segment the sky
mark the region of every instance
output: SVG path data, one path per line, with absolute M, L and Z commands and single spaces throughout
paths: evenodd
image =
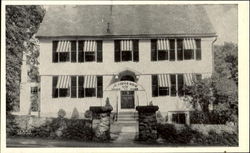
M 224 44 L 224 42 L 230 42 L 237 43 L 238 39 L 238 9 L 237 4 L 233 5 L 225 4 L 224 5 L 220 4 L 221 5 L 206 5 L 204 6 L 206 10 L 211 22 L 213 25 L 218 36 L 217 41 L 216 40 L 215 44 Z
M 237 4 L 213 4 L 215 5 L 210 4 L 208 5 L 203 5 L 205 9 L 206 10 L 212 24 L 216 31 L 218 36 L 216 41 L 215 44 L 222 45 L 225 43 L 223 42 L 229 42 L 238 43 L 238 8 Z M 48 7 L 49 6 L 45 6 L 46 10 Z

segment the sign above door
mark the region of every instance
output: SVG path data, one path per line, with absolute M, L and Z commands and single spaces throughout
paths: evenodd
M 127 91 L 133 91 L 144 90 L 141 85 L 138 85 L 137 83 L 130 81 L 121 81 L 114 83 L 109 86 L 106 90 L 112 90 Z

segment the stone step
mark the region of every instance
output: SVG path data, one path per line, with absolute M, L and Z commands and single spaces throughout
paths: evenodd
M 118 123 L 124 125 L 124 126 L 131 125 L 135 125 L 139 122 L 135 120 L 118 120 Z

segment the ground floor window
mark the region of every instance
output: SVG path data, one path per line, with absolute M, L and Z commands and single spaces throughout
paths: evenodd
M 78 98 L 91 97 L 95 97 L 102 98 L 103 94 L 103 81 L 102 76 L 99 76 L 90 75 L 86 76 L 53 76 L 52 91 L 52 96 L 53 98 L 64 97 Z
M 175 113 L 177 114 L 172 114 L 172 121 L 173 123 L 182 124 L 186 124 L 186 114 L 184 113 Z

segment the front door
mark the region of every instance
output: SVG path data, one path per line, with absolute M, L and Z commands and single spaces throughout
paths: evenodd
M 135 108 L 134 97 L 134 91 L 121 91 L 121 109 L 133 109 Z

